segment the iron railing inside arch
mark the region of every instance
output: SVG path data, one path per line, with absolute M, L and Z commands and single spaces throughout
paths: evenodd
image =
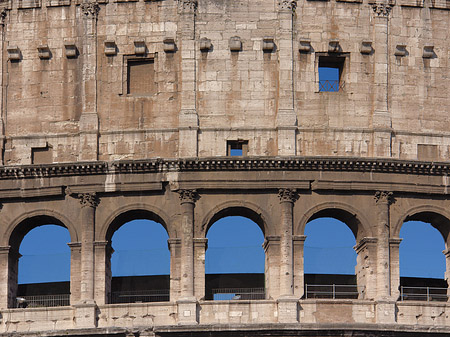
M 361 294 L 364 294 L 365 286 L 350 285 L 328 284 L 330 285 L 305 284 L 305 298 L 308 299 L 357 299 L 361 297 Z
M 400 301 L 432 301 L 447 302 L 449 298 L 447 292 L 448 288 L 428 287 L 414 287 L 400 286 Z
M 170 291 L 167 289 L 162 289 L 160 290 L 147 290 L 125 291 L 115 291 L 111 293 L 111 304 L 130 303 L 136 303 L 159 302 L 166 302 L 170 300 Z
M 16 297 L 16 308 L 30 308 L 49 307 L 70 306 L 70 294 L 56 294 L 52 295 L 42 295 L 26 296 Z
M 265 293 L 265 288 L 261 287 L 257 287 L 255 288 L 222 288 L 212 289 L 213 300 L 262 300 L 266 298 Z

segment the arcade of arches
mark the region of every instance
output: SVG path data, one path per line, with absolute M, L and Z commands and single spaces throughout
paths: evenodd
M 353 285 L 356 292 L 353 298 L 363 300 L 400 299 L 399 245 L 401 241 L 399 234 L 404 222 L 414 220 L 428 222 L 440 232 L 447 246 L 450 229 L 450 221 L 444 207 L 445 201 L 434 200 L 432 205 L 425 199 L 410 199 L 401 195 L 394 197 L 393 193 L 381 191 L 362 194 L 358 199 L 346 193 L 329 194 L 313 193 L 293 188 L 283 188 L 260 191 L 228 191 L 224 194 L 192 189 L 154 192 L 143 195 L 124 195 L 112 197 L 107 194 L 87 193 L 73 193 L 60 200 L 28 203 L 26 212 L 15 210 L 3 218 L 3 242 L 0 267 L 8 270 L 1 277 L 1 304 L 3 308 L 17 306 L 16 299 L 19 295 L 17 285 L 19 246 L 25 235 L 35 227 L 47 224 L 53 224 L 67 228 L 71 238 L 71 252 L 70 304 L 94 302 L 98 304 L 120 303 L 112 299 L 111 242 L 114 234 L 123 224 L 136 219 L 151 220 L 161 225 L 167 231 L 170 256 L 170 277 L 158 280 L 154 279 L 145 282 L 159 284 L 159 290 L 171 290 L 158 301 L 195 301 L 212 299 L 205 273 L 205 257 L 208 230 L 219 220 L 231 216 L 241 216 L 249 219 L 259 226 L 264 236 L 265 268 L 264 277 L 260 281 L 250 280 L 251 284 L 264 288 L 263 294 L 249 299 L 265 298 L 269 299 L 288 300 L 305 298 L 305 279 L 303 263 L 303 251 L 305 239 L 305 227 L 310 221 L 323 217 L 330 217 L 345 223 L 355 236 L 357 260 Z M 13 210 L 13 204 L 5 204 L 4 210 Z M 448 271 L 450 253 L 445 251 Z

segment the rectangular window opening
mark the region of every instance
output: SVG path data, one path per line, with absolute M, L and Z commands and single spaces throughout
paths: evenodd
M 154 59 L 127 59 L 127 94 L 136 95 L 150 95 L 155 93 Z
M 343 87 L 343 83 L 341 79 L 344 68 L 345 61 L 345 57 L 335 56 L 319 56 L 319 65 L 318 69 L 319 75 L 319 92 L 338 92 Z
M 245 156 L 247 155 L 248 147 L 248 141 L 246 140 L 236 140 L 234 141 L 227 141 L 227 155 L 230 156 Z

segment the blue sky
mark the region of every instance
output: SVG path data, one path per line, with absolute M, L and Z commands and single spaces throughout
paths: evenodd
M 208 249 L 206 255 L 206 273 L 264 273 L 263 235 L 258 226 L 250 220 L 240 217 L 229 217 L 220 220 L 213 225 L 208 233 Z M 170 255 L 167 246 L 167 234 L 163 227 L 155 222 L 144 220 L 138 220 L 124 225 L 113 235 L 113 247 L 115 251 L 112 258 L 113 276 L 146 275 L 169 274 Z M 63 281 L 69 280 L 70 270 L 70 250 L 66 243 L 70 242 L 68 231 L 62 227 L 46 225 L 34 229 L 26 235 L 20 247 L 20 253 L 23 255 L 19 262 L 19 283 L 29 283 Z M 353 274 L 356 261 L 356 255 L 353 249 L 355 241 L 352 233 L 345 224 L 333 219 L 321 218 L 308 223 L 305 232 L 307 238 L 305 244 L 305 273 Z M 400 267 L 402 276 L 443 278 L 445 270 L 444 241 L 438 231 L 428 224 L 417 222 L 409 222 L 404 225 L 400 234 L 404 239 L 400 247 Z

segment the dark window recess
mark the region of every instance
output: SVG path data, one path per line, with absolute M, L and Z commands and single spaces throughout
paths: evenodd
M 318 69 L 319 75 L 319 92 L 338 92 L 343 87 L 343 83 L 341 79 L 344 68 L 345 61 L 345 57 L 333 56 L 319 56 L 319 65 Z
M 36 148 L 32 148 L 31 151 L 31 160 L 32 164 L 48 164 L 53 162 L 53 152 L 52 147 L 46 146 L 48 147 Z
M 146 95 L 155 93 L 154 68 L 154 59 L 146 59 L 132 60 L 132 59 L 127 61 L 127 94 L 140 95 Z
M 246 156 L 248 151 L 248 141 L 246 140 L 237 140 L 233 141 L 227 141 L 227 155 L 230 156 Z

